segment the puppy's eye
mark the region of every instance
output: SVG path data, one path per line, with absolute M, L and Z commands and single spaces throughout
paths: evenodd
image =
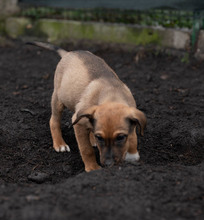
M 100 142 L 104 142 L 104 141 L 103 137 L 99 135 L 95 135 L 96 140 L 98 140 Z
M 117 136 L 115 140 L 119 142 L 125 141 L 127 137 L 127 135 L 121 134 Z

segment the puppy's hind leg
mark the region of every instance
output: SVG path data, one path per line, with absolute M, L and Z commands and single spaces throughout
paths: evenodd
M 51 103 L 52 113 L 50 120 L 50 127 L 53 143 L 53 148 L 58 152 L 70 151 L 70 149 L 68 145 L 67 145 L 62 137 L 61 128 L 61 118 L 64 107 L 64 105 L 59 101 L 55 92 L 53 92 L 52 99 Z

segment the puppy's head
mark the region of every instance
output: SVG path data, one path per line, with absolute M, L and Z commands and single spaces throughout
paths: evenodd
M 126 106 L 126 105 L 118 103 L 107 103 L 97 106 L 93 106 L 85 111 L 79 112 L 76 119 L 73 123 L 73 125 L 79 122 L 83 118 L 88 118 L 87 127 L 93 132 L 100 155 L 100 160 L 102 165 L 110 165 L 114 163 L 120 163 L 124 158 L 129 146 L 128 138 L 135 130 L 136 126 L 138 127 L 138 131 L 140 135 L 144 136 L 144 129 L 146 125 L 146 118 L 143 112 L 135 108 Z

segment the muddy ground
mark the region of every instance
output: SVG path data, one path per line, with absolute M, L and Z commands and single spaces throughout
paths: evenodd
M 137 102 L 138 108 L 146 113 L 148 120 L 148 125 L 144 137 L 139 139 L 139 148 L 141 159 L 136 165 L 124 164 L 107 169 L 86 173 L 78 151 L 73 131 L 70 127 L 71 112 L 64 111 L 62 127 L 64 137 L 71 148 L 71 153 L 57 153 L 53 150 L 51 137 L 48 124 L 50 115 L 50 100 L 53 88 L 53 76 L 56 65 L 60 58 L 53 52 L 26 45 L 16 40 L 11 46 L 0 47 L 0 171 L 0 219 L 19 219 L 23 220 L 48 219 L 58 220 L 71 219 L 168 219 L 204 219 L 204 155 L 203 138 L 204 132 L 202 115 L 204 96 L 203 86 L 204 78 L 204 63 L 196 61 L 190 59 L 188 63 L 181 62 L 181 58 L 151 49 L 141 52 L 138 61 L 137 50 L 128 51 L 121 46 L 104 44 L 76 42 L 68 44 L 64 47 L 70 50 L 87 49 L 102 57 L 116 72 L 119 76 L 130 88 Z

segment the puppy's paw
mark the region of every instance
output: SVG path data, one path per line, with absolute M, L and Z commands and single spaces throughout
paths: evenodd
M 88 166 L 85 167 L 85 171 L 87 172 L 91 172 L 92 171 L 101 169 L 101 165 L 100 167 L 97 163 L 96 165 Z
M 140 156 L 138 152 L 134 154 L 131 154 L 127 152 L 125 157 L 125 161 L 132 163 L 136 163 L 138 160 L 139 162 Z
M 66 144 L 62 145 L 61 145 L 57 147 L 54 147 L 55 151 L 58 152 L 67 152 L 65 151 L 70 152 L 70 149 L 68 145 Z

